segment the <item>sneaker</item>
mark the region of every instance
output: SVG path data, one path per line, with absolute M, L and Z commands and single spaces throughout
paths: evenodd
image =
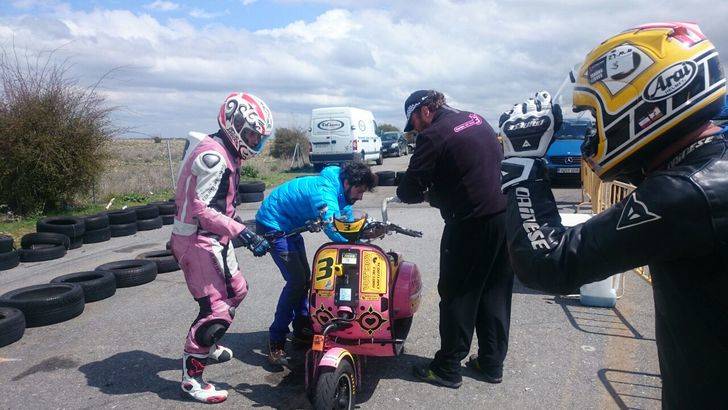
M 449 381 L 442 378 L 432 371 L 429 367 L 429 365 L 421 365 L 419 366 L 414 366 L 413 371 L 414 375 L 421 380 L 432 384 L 455 389 L 460 387 L 462 385 L 462 381 Z
M 471 355 L 465 366 L 475 371 L 481 376 L 483 380 L 489 383 L 497 384 L 502 382 L 502 368 L 494 371 L 487 371 L 481 367 L 478 359 L 478 355 Z
M 184 353 L 183 358 L 183 376 L 181 384 L 182 395 L 204 403 L 220 403 L 225 401 L 228 396 L 227 390 L 219 390 L 213 385 L 204 381 L 202 376 L 207 359 L 207 355 L 200 355 Z
M 285 342 L 277 342 L 269 341 L 269 350 L 268 359 L 271 364 L 275 365 L 284 366 L 288 365 L 288 361 L 287 356 L 285 349 Z
M 208 365 L 227 362 L 232 359 L 233 355 L 232 351 L 228 348 L 217 344 L 213 344 L 210 349 L 210 351 L 207 356 L 207 360 L 206 364 Z

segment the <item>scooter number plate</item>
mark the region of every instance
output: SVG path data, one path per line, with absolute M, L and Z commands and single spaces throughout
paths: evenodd
M 323 335 L 314 335 L 312 349 L 315 351 L 319 351 L 319 352 L 323 351 L 324 343 L 324 339 Z

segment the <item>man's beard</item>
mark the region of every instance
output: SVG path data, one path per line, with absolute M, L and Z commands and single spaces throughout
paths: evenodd
M 352 201 L 351 199 L 351 195 L 350 195 L 352 187 L 350 186 L 349 188 L 345 190 L 345 197 L 347 204 L 352 205 L 356 202 L 356 200 Z

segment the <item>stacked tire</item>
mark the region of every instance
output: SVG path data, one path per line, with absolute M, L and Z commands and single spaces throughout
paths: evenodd
M 83 312 L 85 305 L 83 290 L 77 283 L 53 283 L 51 284 L 35 285 L 14 290 L 0 296 L 0 307 L 13 308 L 22 311 L 27 327 L 44 326 L 62 322 L 74 318 Z
M 67 216 L 55 216 L 53 217 L 47 217 L 38 221 L 36 225 L 36 231 L 39 233 L 56 233 L 66 235 L 70 241 L 70 245 L 67 249 L 75 249 L 81 247 L 83 243 L 83 237 L 85 230 L 85 223 L 83 218 Z
M 15 248 L 14 244 L 14 240 L 11 236 L 7 235 L 0 235 L 0 271 L 5 270 L 11 269 L 17 266 L 20 262 L 19 253 Z
M 110 240 L 111 236 L 111 232 L 109 218 L 106 213 L 100 213 L 98 214 L 84 217 L 85 227 L 85 231 L 83 235 L 83 243 L 86 244 L 97 243 Z
M 137 286 L 154 281 L 158 272 L 156 263 L 154 261 L 139 259 L 133 260 L 125 260 L 107 263 L 97 267 L 94 271 L 109 271 L 114 274 L 116 283 L 116 288 L 120 288 Z
M 238 196 L 237 194 L 238 203 L 247 203 L 260 202 L 264 200 L 265 183 L 262 181 L 241 181 L 238 186 Z
M 174 218 L 177 212 L 177 207 L 174 201 L 171 202 L 167 201 L 161 201 L 159 202 L 155 202 L 148 204 L 151 206 L 155 206 L 158 208 L 159 214 L 162 220 L 163 225 L 169 225 L 174 223 Z
M 21 339 L 24 333 L 26 326 L 25 319 L 23 313 L 18 309 L 10 307 L 0 307 L 0 347 L 8 345 Z
M 396 177 L 396 173 L 393 171 L 379 171 L 375 173 L 378 178 L 377 186 L 397 186 L 395 181 Z
M 165 250 L 145 252 L 136 256 L 136 259 L 152 261 L 157 265 L 157 273 L 165 273 L 180 270 L 180 267 L 171 250 L 165 248 Z
M 109 221 L 109 225 L 111 237 L 120 237 L 137 234 L 137 215 L 135 211 L 130 209 L 108 212 L 107 215 Z
M 37 232 L 24 235 L 21 239 L 21 248 L 19 251 L 19 258 L 21 262 L 37 262 L 51 260 L 60 258 L 64 256 L 70 247 L 70 241 L 69 237 L 63 234 L 48 232 Z
M 60 276 L 53 279 L 50 283 L 71 283 L 76 284 L 81 287 L 84 295 L 84 299 L 86 303 L 93 302 L 105 299 L 114 295 L 116 291 L 116 278 L 113 272 L 107 271 L 87 271 L 83 272 L 78 272 Z
M 163 221 L 160 215 L 160 210 L 158 206 L 154 205 L 144 205 L 140 206 L 136 206 L 131 208 L 136 214 L 136 223 L 138 231 L 144 231 L 158 229 L 163 226 Z

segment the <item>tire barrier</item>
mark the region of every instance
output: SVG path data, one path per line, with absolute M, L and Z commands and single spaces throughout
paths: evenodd
M 137 227 L 137 222 L 121 224 L 113 224 L 109 226 L 110 230 L 111 237 L 119 237 L 132 235 L 136 234 L 138 230 Z
M 157 266 L 155 262 L 148 260 L 136 259 L 134 260 L 125 260 L 107 263 L 99 266 L 94 270 L 99 271 L 110 271 L 114 273 L 116 280 L 116 287 L 120 288 L 138 286 L 155 280 L 157 275 Z
M 133 210 L 126 209 L 106 213 L 109 219 L 109 225 L 120 225 L 132 223 L 135 223 L 137 219 L 137 213 Z
M 111 231 L 110 227 L 103 228 L 89 231 L 87 230 L 84 234 L 83 239 L 83 243 L 86 244 L 97 243 L 107 241 L 111 239 Z
M 14 240 L 12 236 L 6 235 L 0 235 L 0 253 L 8 252 L 15 249 L 14 246 Z
M 378 179 L 377 186 L 395 186 L 395 179 L 396 175 L 394 171 L 379 171 L 375 173 Z
M 25 234 L 21 239 L 21 248 L 19 251 L 19 260 L 22 262 L 35 262 L 51 260 L 63 257 L 66 253 L 67 249 L 70 249 L 71 243 L 68 237 L 64 234 L 45 232 Z
M 106 228 L 108 227 L 110 223 L 108 213 L 100 213 L 93 215 L 85 216 L 84 219 L 85 224 L 86 232 Z
M 157 206 L 159 210 L 159 215 L 161 216 L 163 225 L 168 225 L 173 224 L 175 216 L 177 212 L 177 208 L 175 202 L 170 202 L 161 201 L 148 204 L 150 205 Z
M 150 219 L 138 219 L 136 223 L 138 231 L 144 231 L 157 229 L 162 228 L 163 224 L 162 216 L 158 216 Z
M 24 333 L 26 325 L 25 319 L 23 313 L 18 309 L 10 307 L 0 307 L 0 347 L 6 346 L 15 342 L 21 339 Z
M 137 221 L 142 220 L 147 220 L 156 218 L 160 215 L 158 206 L 153 205 L 142 205 L 138 206 L 134 206 L 126 209 L 132 210 L 136 213 L 136 217 Z
M 114 295 L 116 291 L 116 278 L 113 272 L 107 271 L 84 271 L 60 276 L 51 280 L 50 283 L 74 283 L 80 286 L 84 295 L 84 299 L 86 303 L 102 300 Z
M 237 198 L 239 203 L 248 203 L 259 202 L 263 201 L 264 197 L 264 193 L 262 192 L 256 192 L 252 193 L 238 193 Z
M 85 231 L 85 223 L 83 218 L 64 216 L 59 216 L 57 217 L 47 217 L 39 220 L 36 224 L 36 231 L 40 233 L 41 232 L 56 233 L 63 234 L 69 237 L 70 241 L 70 245 L 68 249 L 75 249 L 83 245 L 83 235 Z
M 74 318 L 83 312 L 85 304 L 83 290 L 79 285 L 72 283 L 55 283 L 30 286 L 14 290 L 0 296 L 0 307 L 10 307 L 18 309 L 23 313 L 27 327 L 33 327 L 44 326 L 62 322 Z
M 136 256 L 137 259 L 153 261 L 157 266 L 157 273 L 165 273 L 180 270 L 180 267 L 171 250 L 162 250 L 158 251 L 152 251 L 143 253 Z
M 174 221 L 175 215 L 161 215 L 163 225 L 170 225 L 174 223 Z
M 18 250 L 13 249 L 7 252 L 0 252 L 0 271 L 11 269 L 19 265 L 20 261 L 20 256 Z

